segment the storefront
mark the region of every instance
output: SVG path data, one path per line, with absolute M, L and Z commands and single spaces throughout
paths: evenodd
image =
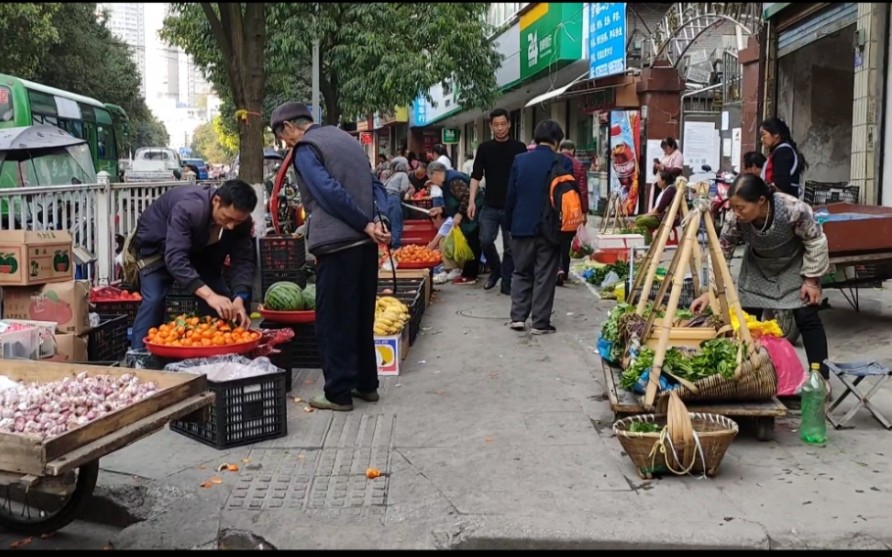
M 766 15 L 771 18 L 771 35 L 774 41 L 776 80 L 773 95 L 773 112 L 767 115 L 782 118 L 789 126 L 793 137 L 809 165 L 805 181 L 830 182 L 848 182 L 852 174 L 851 160 L 852 155 L 853 111 L 855 87 L 855 70 L 862 63 L 854 47 L 858 17 L 858 3 L 822 3 L 816 4 L 768 5 Z

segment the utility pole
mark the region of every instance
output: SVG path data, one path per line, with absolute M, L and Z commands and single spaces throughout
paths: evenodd
M 317 32 L 314 37 L 312 45 L 312 104 L 313 118 L 314 122 L 321 124 L 322 122 L 321 114 L 320 75 L 320 42 L 318 36 L 318 31 L 319 27 L 318 22 L 319 4 L 315 2 L 314 7 L 316 23 L 315 28 Z

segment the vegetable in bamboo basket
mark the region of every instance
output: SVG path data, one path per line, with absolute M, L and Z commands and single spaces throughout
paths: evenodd
M 662 369 L 668 374 L 694 383 L 717 374 L 726 379 L 732 379 L 738 365 L 737 358 L 739 344 L 732 339 L 721 338 L 704 341 L 698 351 L 677 347 L 667 349 Z M 643 374 L 652 368 L 655 353 L 652 349 L 644 347 L 620 377 L 620 387 L 633 392 Z

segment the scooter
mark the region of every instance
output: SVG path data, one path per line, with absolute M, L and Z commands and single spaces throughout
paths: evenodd
M 727 212 L 730 208 L 729 190 L 737 174 L 730 172 L 723 172 L 718 175 L 714 181 L 715 188 L 710 187 L 710 211 L 716 225 L 716 228 L 720 230 L 724 223 Z

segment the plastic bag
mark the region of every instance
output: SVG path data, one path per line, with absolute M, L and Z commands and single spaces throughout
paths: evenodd
M 460 265 L 465 263 L 474 259 L 474 254 L 461 230 L 458 226 L 454 226 L 447 237 L 444 243 L 444 256 Z
M 584 223 L 579 225 L 571 245 L 571 251 L 581 255 L 588 255 L 594 252 L 594 241 L 589 230 Z
M 244 356 L 238 355 L 222 355 L 208 358 L 196 358 L 172 363 L 165 366 L 164 371 L 193 373 L 206 375 L 208 380 L 212 382 L 222 382 L 277 373 L 281 372 L 268 358 L 262 357 L 252 360 Z
M 639 378 L 634 387 L 634 392 L 638 394 L 646 394 L 646 391 L 649 380 L 650 369 L 646 369 Z M 659 391 L 670 391 L 679 388 L 679 385 L 673 383 L 665 376 L 661 374 L 659 380 Z
M 601 289 L 605 289 L 615 285 L 621 281 L 621 280 L 617 273 L 611 270 L 607 275 L 602 282 L 600 286 Z
M 807 377 L 806 372 L 792 344 L 787 339 L 771 336 L 762 336 L 760 342 L 767 351 L 774 366 L 777 378 L 777 396 L 791 396 L 799 392 Z

